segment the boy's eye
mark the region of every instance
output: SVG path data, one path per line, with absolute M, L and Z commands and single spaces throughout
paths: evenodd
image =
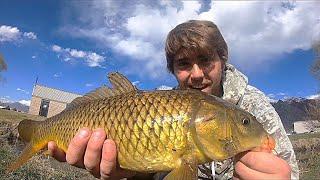
M 181 66 L 187 66 L 189 64 L 186 62 L 181 62 L 178 64 L 181 68 Z
M 210 62 L 211 59 L 207 56 L 202 55 L 197 58 L 200 60 L 200 61 L 205 63 Z
M 181 68 L 186 67 L 187 67 L 191 64 L 186 60 L 180 60 L 177 62 L 177 66 Z
M 211 63 L 211 58 L 210 58 L 207 56 L 198 56 L 198 58 L 201 64 L 205 65 L 209 65 L 207 64 Z

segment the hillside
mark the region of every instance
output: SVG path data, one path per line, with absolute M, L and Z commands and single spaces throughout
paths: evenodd
M 29 106 L 27 106 L 18 102 L 0 102 L 0 106 L 4 106 L 5 107 L 9 106 L 10 108 L 14 108 L 18 110 L 18 111 L 27 112 L 28 112 L 29 108 Z
M 272 104 L 279 115 L 282 121 L 287 132 L 292 132 L 293 128 L 293 123 L 297 121 L 314 120 L 319 120 L 320 118 L 320 100 L 318 99 L 311 99 L 295 98 L 291 98 L 293 99 L 284 100 L 280 100 L 277 102 Z

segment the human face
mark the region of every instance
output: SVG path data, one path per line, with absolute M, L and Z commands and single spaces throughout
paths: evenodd
M 215 51 L 214 57 L 203 54 L 198 51 L 191 51 L 187 53 L 180 51 L 174 58 L 173 64 L 173 68 L 174 74 L 178 82 L 181 89 L 196 89 L 206 93 L 221 97 L 222 95 L 222 86 L 221 84 L 223 68 L 224 68 L 224 63 L 219 57 Z M 188 53 L 188 56 L 184 55 Z

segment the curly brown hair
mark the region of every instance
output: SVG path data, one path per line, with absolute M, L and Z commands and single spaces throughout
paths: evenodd
M 170 31 L 167 37 L 166 41 L 165 48 L 167 63 L 167 69 L 173 74 L 173 61 L 176 54 L 183 49 L 187 49 L 189 51 L 183 51 L 186 53 L 193 51 L 201 51 L 205 53 L 210 56 L 214 56 L 214 51 L 216 51 L 222 61 L 227 61 L 228 57 L 228 48 L 226 43 L 223 37 L 218 28 L 214 23 L 210 21 L 198 20 L 191 20 L 178 25 Z

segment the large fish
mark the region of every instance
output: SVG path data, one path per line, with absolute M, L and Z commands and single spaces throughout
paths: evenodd
M 274 148 L 274 141 L 251 114 L 219 98 L 207 95 L 197 90 L 144 91 L 137 90 L 126 77 L 118 73 L 109 73 L 109 79 L 113 87 L 112 89 L 104 86 L 96 90 L 76 99 L 61 113 L 42 122 L 27 120 L 21 121 L 18 127 L 20 137 L 28 143 L 18 159 L 8 167 L 8 171 L 13 171 L 22 165 L 36 153 L 47 146 L 48 141 L 55 141 L 60 148 L 66 151 L 69 143 L 81 127 L 98 128 L 104 128 L 108 138 L 113 139 L 117 146 L 119 163 L 122 168 L 146 173 L 165 171 L 171 171 L 165 179 L 197 179 L 197 165 L 216 160 L 222 160 L 233 156 L 241 152 L 255 148 L 265 148 L 270 150 Z

